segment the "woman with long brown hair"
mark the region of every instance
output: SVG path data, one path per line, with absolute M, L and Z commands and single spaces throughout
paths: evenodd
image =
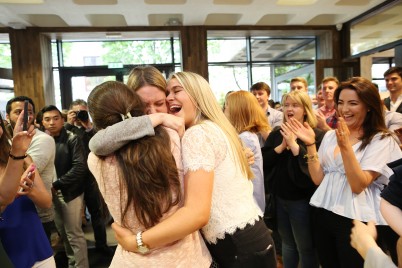
M 91 153 L 88 160 L 89 168 L 94 175 L 111 214 L 116 222 L 136 233 L 150 228 L 166 218 L 178 209 L 182 204 L 182 169 L 180 149 L 180 140 L 176 132 L 160 127 L 155 127 L 155 136 L 141 138 L 130 142 L 108 157 L 98 157 Z M 211 259 L 199 232 L 193 232 L 182 239 L 158 249 L 152 250 L 146 255 L 125 252 L 119 244 L 110 267 L 130 267 L 134 266 L 155 267 L 210 267 Z M 91 93 L 88 99 L 89 110 L 96 130 L 100 130 L 130 118 L 144 115 L 144 105 L 139 96 L 122 83 L 109 81 L 97 86 Z
M 32 164 L 24 171 L 24 159 L 29 157 L 26 153 L 35 132 L 33 125 L 26 131 L 22 131 L 22 120 L 24 111 L 22 111 L 19 116 L 14 129 L 14 134 L 11 146 L 1 118 L 0 139 L 0 201 L 1 209 L 0 234 L 0 239 L 5 251 L 10 259 L 14 267 L 19 268 L 36 266 L 46 268 L 55 267 L 55 263 L 52 250 L 43 228 L 35 206 L 46 208 L 50 208 L 51 204 L 51 195 L 46 189 L 41 178 L 34 165 Z M 1 263 L 3 266 L 3 259 Z
M 360 77 L 355 77 L 341 83 L 335 92 L 334 97 L 339 118 L 338 127 L 334 130 L 328 131 L 324 137 L 317 153 L 315 142 L 315 134 L 312 128 L 307 124 L 293 120 L 287 125 L 297 137 L 305 143 L 307 147 L 306 161 L 312 180 L 318 186 L 309 203 L 317 208 L 314 219 L 314 231 L 319 258 L 322 267 L 363 267 L 363 259 L 350 244 L 350 233 L 353 219 L 365 222 L 374 221 L 378 228 L 390 229 L 380 212 L 380 193 L 388 182 L 392 171 L 386 164 L 402 157 L 401 151 L 395 137 L 386 129 L 384 118 L 383 105 L 376 87 L 367 79 Z M 388 245 L 390 250 L 395 252 L 396 239 L 394 245 Z

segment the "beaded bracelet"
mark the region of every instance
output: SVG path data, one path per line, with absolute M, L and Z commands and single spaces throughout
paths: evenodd
M 310 144 L 305 144 L 306 147 L 308 147 L 316 144 L 316 142 L 314 142 Z
M 306 154 L 305 154 L 303 158 L 307 158 L 307 164 L 310 163 L 317 162 L 319 159 L 318 153 L 316 153 L 312 155 Z

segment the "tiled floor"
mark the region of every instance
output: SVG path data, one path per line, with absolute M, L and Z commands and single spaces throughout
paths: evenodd
M 88 256 L 90 268 L 104 268 L 108 267 L 112 259 L 112 256 L 108 256 L 100 252 L 96 251 L 95 246 L 94 238 L 92 228 L 90 224 L 88 224 L 82 229 L 84 229 L 86 240 L 87 240 Z M 56 264 L 57 268 L 68 268 L 67 260 L 62 243 L 60 242 L 57 243 L 58 240 L 56 232 L 52 236 L 52 243 L 55 255 Z M 110 226 L 107 226 L 107 237 L 108 245 L 114 250 L 116 247 L 117 243 L 114 237 L 113 232 Z

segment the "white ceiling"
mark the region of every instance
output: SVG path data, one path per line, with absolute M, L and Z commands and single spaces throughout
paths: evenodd
M 312 25 L 317 26 L 340 25 L 386 1 L 382 0 L 0 0 L 0 27 L 11 27 L 16 29 L 30 27 L 119 27 L 118 36 L 111 39 L 122 40 L 147 39 L 174 37 L 179 37 L 179 31 L 152 31 L 142 32 L 121 30 L 126 26 L 206 25 L 231 26 L 239 25 L 264 26 L 307 26 Z M 244 30 L 230 31 L 230 37 L 247 36 L 273 37 L 278 39 L 266 40 L 254 40 L 252 44 L 253 60 L 310 60 L 315 58 L 315 43 L 308 40 L 308 38 L 320 34 L 320 30 L 312 30 L 306 29 L 302 31 L 294 30 L 258 30 L 248 31 Z M 352 45 L 363 50 L 371 49 L 366 45 L 378 45 L 379 40 L 393 41 L 402 37 L 400 29 L 402 22 L 400 18 L 402 3 L 393 8 L 392 15 L 384 14 L 361 23 L 362 27 L 356 25 L 352 29 Z M 101 31 L 91 32 L 77 32 L 73 31 L 51 32 L 46 33 L 53 40 L 59 39 L 64 41 L 85 40 L 105 40 L 107 34 Z M 223 37 L 228 33 L 220 30 L 208 31 L 208 37 Z M 246 54 L 242 49 L 233 60 L 242 61 L 246 59 Z M 8 34 L 0 34 L 0 42 L 8 42 Z M 290 37 L 297 37 L 302 39 L 287 39 Z
M 79 27 L 144 26 L 164 26 L 169 20 L 173 19 L 173 23 L 178 20 L 184 25 L 334 25 L 345 22 L 376 6 L 385 1 L 379 0 L 0 0 L 0 27 L 27 27 L 31 26 L 46 27 Z

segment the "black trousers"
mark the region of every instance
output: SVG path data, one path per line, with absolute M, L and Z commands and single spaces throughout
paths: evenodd
M 321 266 L 324 268 L 358 268 L 364 266 L 364 260 L 356 250 L 350 245 L 350 236 L 353 225 L 353 220 L 336 214 L 325 209 L 319 208 L 314 209 L 313 217 L 314 239 L 315 240 Z M 396 250 L 396 245 L 398 238 L 397 234 L 388 226 L 377 226 L 377 231 L 378 235 L 377 240 L 379 245 L 384 251 L 389 250 L 395 263 L 397 263 Z
M 322 208 L 315 208 L 313 215 L 313 232 L 320 263 L 323 268 L 356 268 L 363 267 L 364 261 L 357 251 L 350 245 L 350 236 L 353 223 L 351 219 L 341 216 Z
M 268 268 L 276 268 L 276 256 L 274 243 L 270 234 L 269 230 L 262 219 L 260 219 L 253 225 L 248 225 L 243 229 L 237 229 L 235 233 L 231 235 L 227 235 L 222 239 L 218 240 L 217 244 L 211 244 L 207 243 L 208 248 L 212 256 L 219 265 L 219 267 L 237 268 L 242 267 L 253 267 L 257 268 L 261 267 Z
M 102 209 L 106 209 L 106 207 L 103 203 L 102 197 L 97 184 L 94 178 L 86 178 L 90 181 L 87 181 L 85 186 L 84 197 L 85 204 L 91 216 L 91 222 L 93 229 L 96 247 L 103 247 L 107 246 L 107 242 L 106 227 L 102 211 Z
M 390 226 L 386 226 L 382 225 L 380 226 L 376 226 L 377 228 L 377 242 L 379 246 L 384 252 L 389 253 L 392 259 L 396 266 L 398 265 L 397 244 L 398 238 L 399 240 L 399 236 L 395 231 L 394 232 Z

